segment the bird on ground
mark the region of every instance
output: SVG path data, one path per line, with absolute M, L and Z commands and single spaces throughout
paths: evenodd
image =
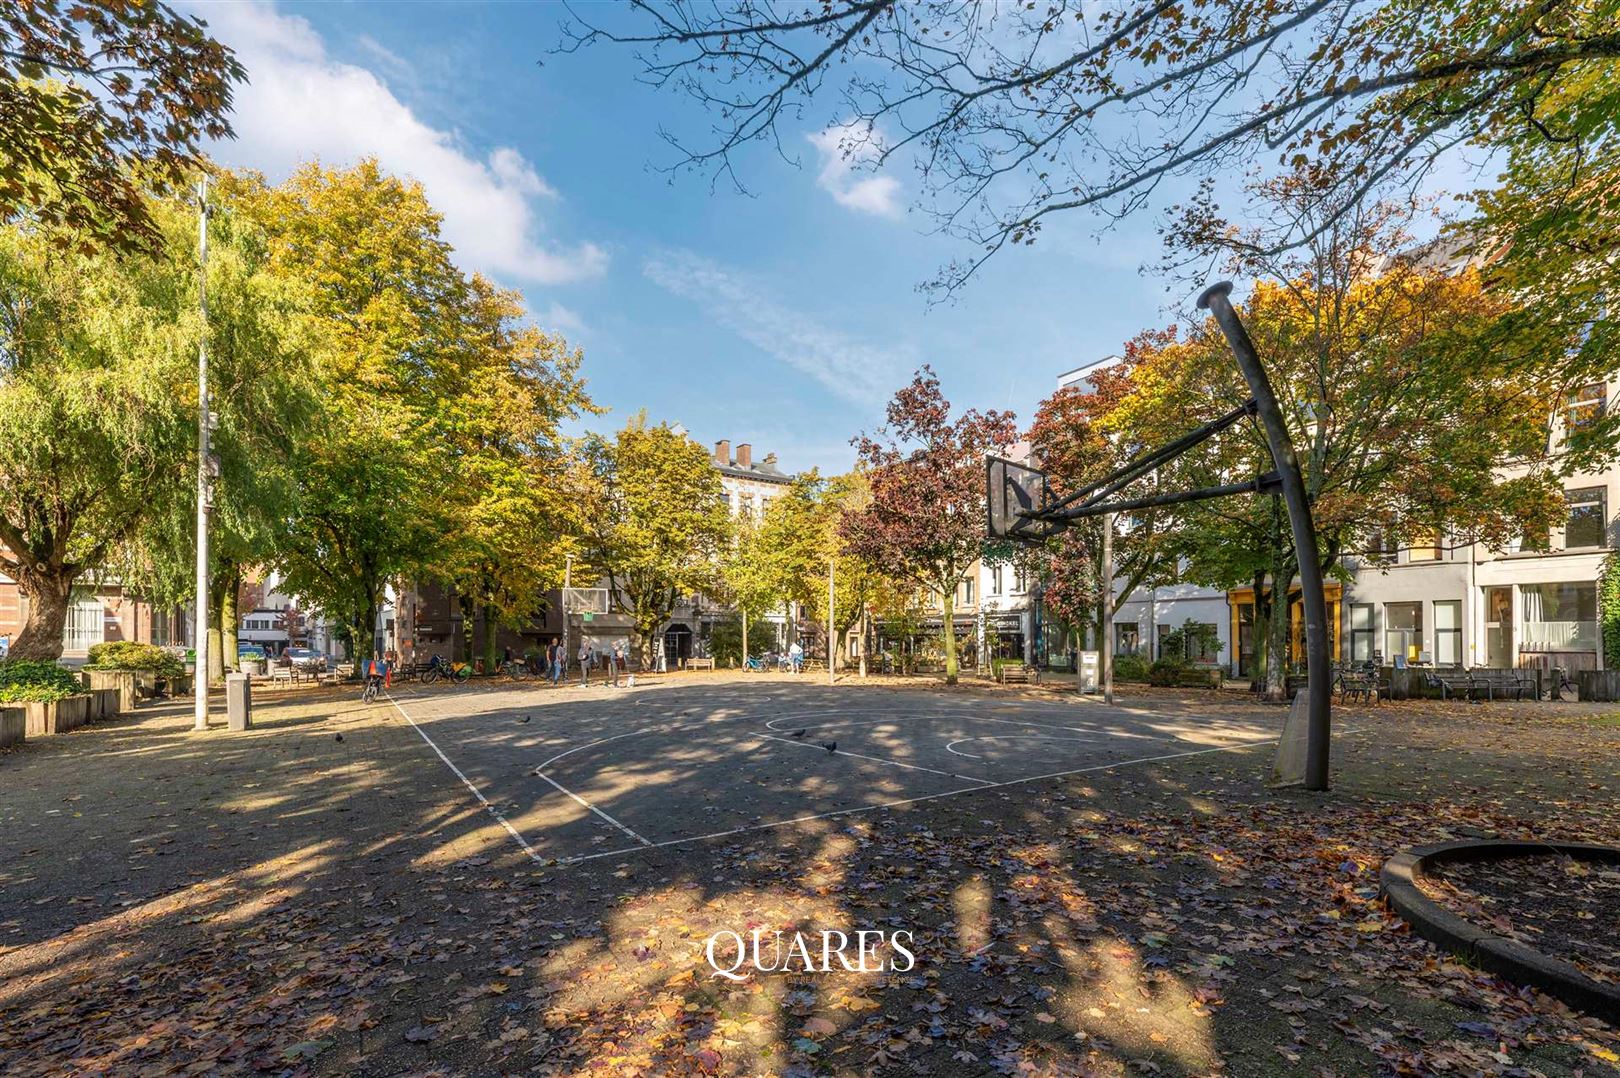
M 822 743 L 821 747 L 827 750 L 831 754 L 835 753 L 837 748 L 837 744 L 835 740 L 832 742 Z
M 525 715 L 517 721 L 522 724 L 528 724 L 531 720 L 531 716 Z
M 341 733 L 335 734 L 335 742 L 341 743 L 345 740 Z
M 807 728 L 802 728 L 792 732 L 790 736 L 797 739 L 801 739 L 807 734 Z

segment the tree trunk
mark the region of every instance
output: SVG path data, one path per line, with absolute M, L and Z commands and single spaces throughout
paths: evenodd
M 1265 590 L 1266 576 L 1265 571 L 1255 572 L 1253 581 L 1254 613 L 1251 630 L 1250 691 L 1258 694 L 1264 692 L 1266 664 L 1269 653 L 1269 631 L 1271 604 Z
M 238 655 L 239 595 L 241 584 L 241 567 L 233 564 L 229 569 L 222 571 L 219 588 L 217 592 L 219 607 L 215 620 L 220 634 L 223 669 L 236 670 L 240 668 Z
M 493 672 L 500 657 L 497 650 L 498 646 L 498 637 L 494 604 L 486 603 L 483 607 L 484 644 L 483 650 L 486 672 Z
M 9 654 L 11 659 L 53 661 L 59 658 L 63 651 L 65 627 L 74 575 L 48 567 L 19 569 L 19 586 L 28 596 L 26 619 L 20 633 L 10 647 Z
M 954 588 L 942 595 L 943 611 L 943 629 L 945 650 L 946 684 L 951 685 L 957 684 L 959 671 L 956 650 L 956 642 L 954 628 Z

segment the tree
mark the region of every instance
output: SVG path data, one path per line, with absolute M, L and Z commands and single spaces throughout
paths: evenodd
M 1479 272 L 1411 256 L 1410 206 L 1375 204 L 1339 212 L 1302 253 L 1276 257 L 1233 225 L 1209 218 L 1183 242 L 1231 252 L 1231 270 L 1267 273 L 1244 303 L 1244 321 L 1264 360 L 1298 450 L 1318 535 L 1320 568 L 1332 574 L 1345 556 L 1370 550 L 1458 541 L 1503 548 L 1528 530 L 1544 529 L 1558 513 L 1562 496 L 1547 454 L 1547 420 L 1558 400 L 1555 385 L 1485 344 L 1510 302 L 1484 289 Z M 1281 693 L 1287 587 L 1297 565 L 1282 515 L 1268 500 L 1227 499 L 1187 509 L 1178 547 L 1196 581 L 1226 587 L 1252 581 L 1262 602 L 1271 579 L 1269 692 Z M 1212 321 L 1144 355 L 1135 391 L 1120 403 L 1114 422 L 1157 444 L 1233 407 L 1249 396 Z M 1272 467 L 1261 436 L 1252 425 L 1240 424 L 1177 462 L 1177 484 L 1199 486 L 1251 477 Z M 1319 176 L 1307 172 L 1261 185 L 1260 192 L 1279 215 L 1326 213 Z
M 59 244 L 154 250 L 163 246 L 162 228 L 153 218 L 146 196 L 148 188 L 187 184 L 202 166 L 199 143 L 232 137 L 228 119 L 233 84 L 246 76 L 230 50 L 207 35 L 205 22 L 155 2 L 63 3 L 58 0 L 29 0 L 0 6 L 0 218 L 32 217 Z
M 770 545 L 760 522 L 746 510 L 734 522 L 734 530 L 719 566 L 717 596 L 738 612 L 740 621 L 730 650 L 744 659 L 753 653 L 755 643 L 767 648 L 774 642 L 768 627 L 760 624 L 758 619 L 782 604 L 785 594 L 774 548 Z M 717 626 L 714 658 L 722 658 Z M 744 654 L 744 639 L 749 647 Z
M 874 434 L 854 438 L 860 466 L 870 485 L 870 504 L 843 517 L 839 528 L 850 553 L 939 597 L 942 607 L 947 684 L 957 682 L 958 666 L 953 618 L 956 587 L 981 556 L 984 544 L 983 460 L 987 454 L 1002 451 L 1018 434 L 1011 412 L 966 410 L 955 419 L 931 368 L 925 365 L 887 405 L 885 426 Z
M 664 424 L 650 427 L 643 413 L 634 418 L 610 440 L 599 435 L 588 436 L 581 450 L 588 482 L 584 508 L 585 528 L 583 540 L 590 565 L 607 577 L 613 609 L 632 618 L 642 668 L 652 665 L 652 643 L 682 595 L 717 589 L 721 556 L 733 528 L 720 479 L 703 447 Z
M 591 14 L 608 22 L 566 27 L 564 51 L 606 41 L 634 48 L 648 81 L 688 93 L 718 120 L 695 147 L 675 139 L 683 165 L 735 177 L 735 153 L 756 140 L 782 147 L 784 122 L 795 123 L 826 97 L 844 106 L 823 115 L 845 133 L 845 151 L 880 168 L 907 154 L 914 162 L 936 215 L 976 250 L 934 283 L 953 290 L 1003 246 L 1034 243 L 1048 219 L 1078 209 L 1122 217 L 1152 202 L 1166 180 L 1191 174 L 1209 177 L 1256 160 L 1317 161 L 1335 176 L 1338 207 L 1356 206 L 1383 184 L 1419 182 L 1447 149 L 1466 142 L 1492 149 L 1566 141 L 1574 152 L 1612 143 L 1620 22 L 1613 3 L 1504 5 L 1492 0 L 1291 0 L 1168 2 L 1006 4 L 977 0 L 901 4 L 894 0 L 842 0 L 788 7 L 753 3 L 691 4 L 677 1 Z M 1267 244 L 1279 250 L 1306 242 L 1314 226 L 1292 221 Z M 1573 199 L 1607 199 L 1602 191 L 1575 183 L 1562 188 Z
M 860 474 L 823 478 L 815 468 L 796 477 L 789 490 L 769 504 L 761 528 L 761 539 L 773 566 L 775 583 L 784 597 L 796 603 L 840 644 L 865 612 L 874 574 L 868 564 L 850 551 L 838 528 L 845 514 L 861 511 L 869 502 L 869 495 Z M 828 626 L 827 594 L 829 569 L 834 575 L 833 624 Z
M 543 592 L 560 585 L 580 527 L 578 493 L 572 488 L 568 446 L 560 431 L 561 423 L 593 409 L 578 373 L 583 354 L 522 320 L 524 310 L 519 294 L 501 290 L 475 274 L 458 308 L 462 327 L 454 338 L 462 350 L 463 373 L 455 397 L 446 403 L 445 430 L 457 462 L 457 480 L 445 494 L 453 526 L 444 539 L 442 558 L 431 573 L 482 607 L 484 636 L 481 648 L 488 669 L 495 667 L 498 624 L 516 627 L 536 614 Z
M 24 625 L 10 651 L 16 659 L 53 659 L 60 655 L 72 588 L 85 574 L 104 569 L 116 551 L 187 488 L 194 469 L 195 398 L 186 399 L 194 384 L 195 322 L 191 315 L 190 244 L 179 238 L 181 224 L 171 212 L 166 231 L 177 257 L 149 259 L 64 249 L 56 231 L 29 220 L 0 227 L 0 541 L 6 549 L 0 565 L 29 598 Z
M 389 581 L 426 576 L 443 563 L 464 473 L 455 435 L 469 388 L 469 351 L 464 340 L 469 287 L 439 233 L 439 219 L 418 186 L 384 174 L 373 159 L 349 169 L 333 170 L 307 164 L 277 188 L 264 190 L 259 211 L 270 234 L 272 266 L 310 287 L 297 327 L 313 358 L 325 404 L 296 461 L 298 512 L 290 521 L 276 560 L 290 589 L 348 628 L 357 655 L 370 656 L 377 619 Z

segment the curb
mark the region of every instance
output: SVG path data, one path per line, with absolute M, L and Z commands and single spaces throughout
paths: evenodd
M 1620 1025 L 1620 985 L 1597 982 L 1572 964 L 1544 954 L 1514 940 L 1502 938 L 1447 910 L 1424 895 L 1418 885 L 1430 867 L 1456 861 L 1491 861 L 1524 856 L 1558 854 L 1584 861 L 1620 865 L 1620 848 L 1591 843 L 1533 842 L 1507 840 L 1464 840 L 1416 848 L 1393 856 L 1381 868 L 1381 891 L 1398 914 L 1422 937 L 1499 977 L 1538 988 L 1571 1006 L 1613 1024 Z

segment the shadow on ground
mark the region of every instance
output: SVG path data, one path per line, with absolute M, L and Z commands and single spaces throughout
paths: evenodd
M 261 704 L 261 727 L 248 735 L 192 734 L 184 708 L 163 709 L 0 756 L 0 1071 L 10 1074 L 199 1071 L 674 1073 L 1424 1073 L 1599 1073 L 1616 1065 L 1616 1031 L 1445 959 L 1388 915 L 1376 896 L 1376 866 L 1402 846 L 1470 833 L 1617 841 L 1613 762 L 1620 731 L 1576 714 L 1551 722 L 1521 710 L 1391 707 L 1354 713 L 1362 733 L 1339 741 L 1333 794 L 1267 793 L 1260 784 L 1269 755 L 1261 749 L 1074 776 L 562 866 L 534 862 L 392 708 L 310 691 Z M 806 700 L 815 706 L 874 692 L 711 680 L 625 693 L 461 690 L 468 710 L 495 724 L 532 715 L 536 741 L 616 720 L 679 723 Z M 714 977 L 703 951 L 713 932 L 909 931 L 915 968 L 882 972 L 756 973 L 739 984 Z M 1126 701 L 1158 714 L 1192 707 L 1241 716 L 1244 699 L 1145 693 Z M 641 773 L 619 793 L 678 778 L 681 767 Z M 936 690 L 883 689 L 886 701 L 939 700 Z M 683 767 L 711 763 L 697 742 L 684 748 Z M 951 699 L 1011 701 L 1015 698 L 960 690 Z

